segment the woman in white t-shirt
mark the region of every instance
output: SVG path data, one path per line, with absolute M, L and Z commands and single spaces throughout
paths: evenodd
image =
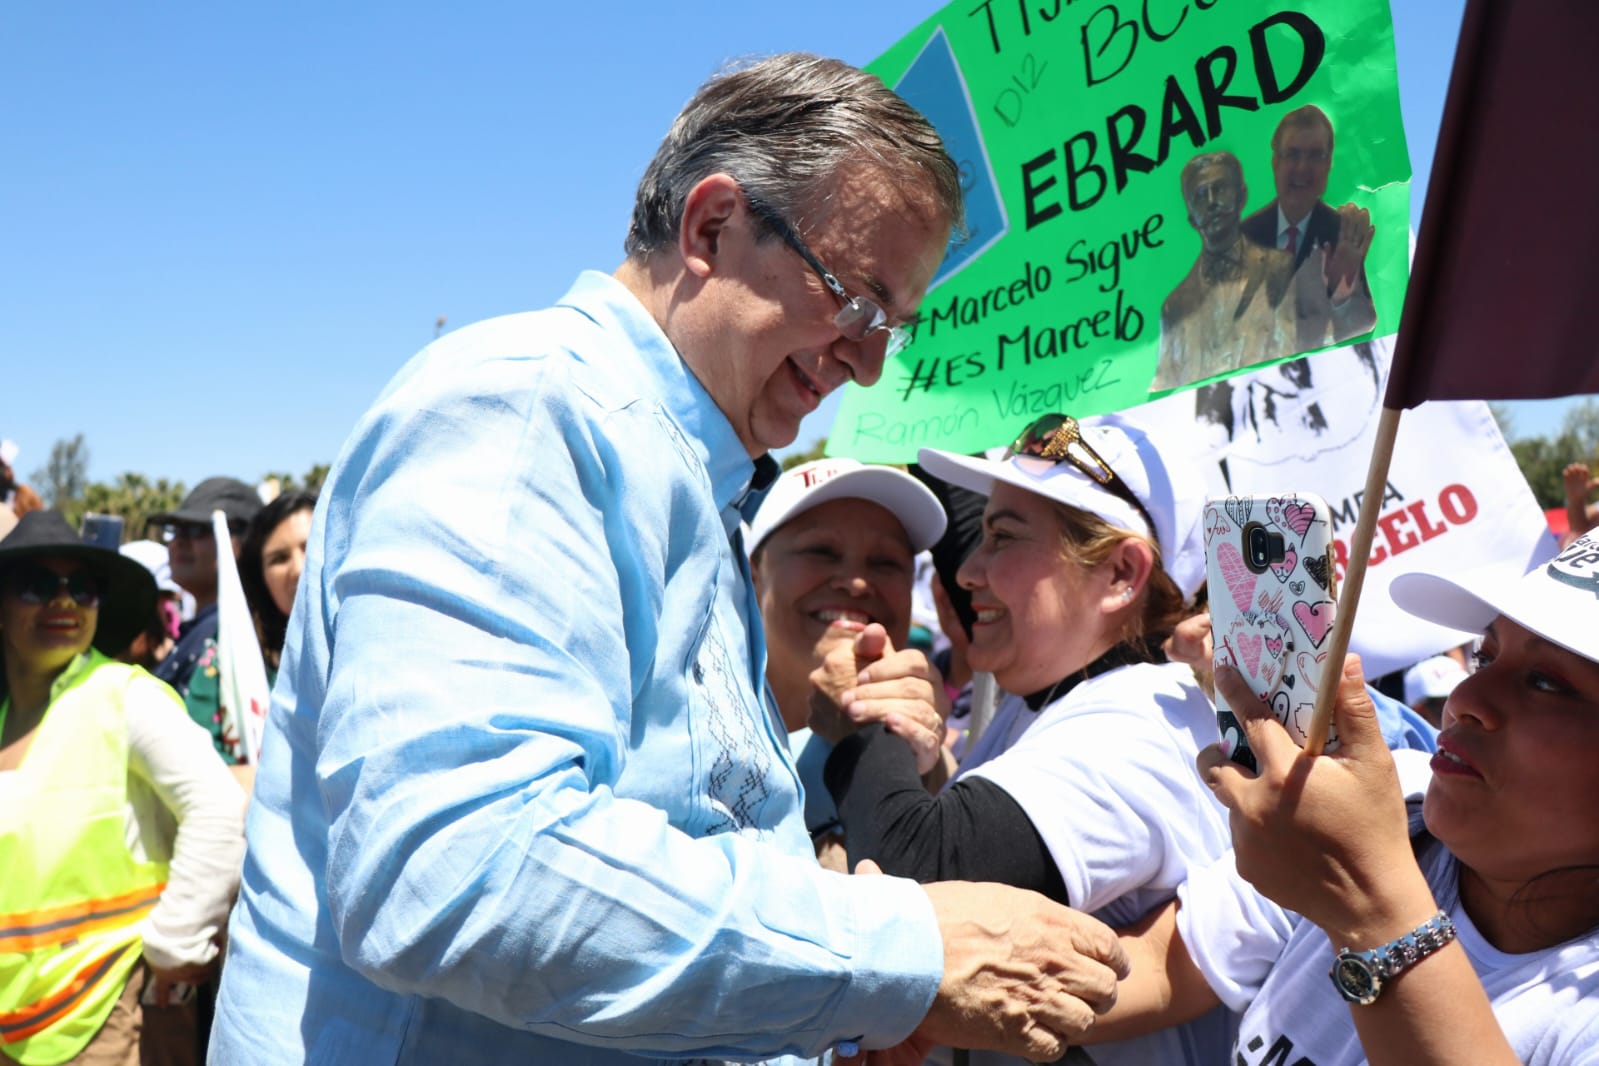
M 1181 446 L 1159 446 L 1145 431 L 1112 419 L 1079 423 L 1056 414 L 1029 425 L 1003 460 L 980 459 L 923 449 L 919 463 L 931 475 L 988 497 L 981 542 L 958 572 L 976 613 L 968 654 L 973 669 L 990 671 L 1007 694 L 987 729 L 964 756 L 952 783 L 934 797 L 923 788 L 908 744 L 877 725 L 854 731 L 851 691 L 832 692 L 845 713 L 831 724 L 813 709 L 811 728 L 836 744 L 823 773 L 844 824 L 852 864 L 874 859 L 885 872 L 924 880 L 985 880 L 1029 887 L 1114 924 L 1128 924 L 1169 900 L 1192 864 L 1207 862 L 1228 847 L 1226 819 L 1194 768 L 1198 750 L 1217 739 L 1214 710 L 1187 667 L 1166 662 L 1159 649 L 1203 580 L 1203 479 L 1185 466 Z M 1219 1061 L 1231 1044 L 1231 1017 L 1219 1010 L 1184 1027 L 1094 1051 L 1099 1066 L 1127 1063 L 1207 1064 Z M 884 684 L 868 663 L 863 678 Z M 972 1062 L 1003 1061 L 973 1052 Z
M 1176 907 L 1163 908 L 1125 938 L 1134 967 L 1112 1014 L 1095 1026 L 1096 1037 L 1115 1038 L 1224 1002 L 1244 1011 L 1233 1060 L 1241 1066 L 1468 1063 L 1570 1066 L 1599 1063 L 1599 711 L 1599 537 L 1590 534 L 1522 577 L 1479 573 L 1456 581 L 1418 573 L 1397 579 L 1392 594 L 1401 607 L 1425 620 L 1484 635 L 1477 670 L 1454 689 L 1445 706 L 1437 754 L 1427 763 L 1384 748 L 1355 658 L 1346 664 L 1334 716 L 1342 746 L 1332 754 L 1307 758 L 1231 672 L 1218 672 L 1217 684 L 1234 706 L 1256 708 L 1245 727 L 1261 768 L 1257 777 L 1231 764 L 1213 747 L 1200 757 L 1209 784 L 1231 811 L 1237 853 L 1191 875 Z M 1407 803 L 1424 795 L 1419 819 L 1407 818 Z

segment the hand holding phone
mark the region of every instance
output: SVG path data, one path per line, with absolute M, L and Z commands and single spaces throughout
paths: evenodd
M 1228 665 L 1236 669 L 1297 742 L 1303 745 L 1323 676 L 1337 683 L 1337 671 L 1328 669 L 1325 646 L 1332 630 L 1336 600 L 1330 511 L 1321 497 L 1308 493 L 1285 493 L 1276 495 L 1232 496 L 1207 501 L 1204 524 L 1214 665 Z M 1218 691 L 1216 698 L 1219 728 L 1233 760 L 1253 770 L 1257 764 L 1237 715 Z M 1328 749 L 1335 747 L 1336 737 L 1329 735 Z

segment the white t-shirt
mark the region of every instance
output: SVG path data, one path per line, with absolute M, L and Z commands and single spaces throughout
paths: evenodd
M 1231 853 L 1203 869 L 1196 869 L 1182 890 L 1178 924 L 1185 946 L 1214 991 L 1231 1007 L 1243 1011 L 1233 1061 L 1240 1066 L 1355 1066 L 1367 1062 L 1349 1010 L 1328 977 L 1335 950 L 1321 929 L 1259 895 L 1238 875 Z M 1599 1063 L 1599 935 L 1590 935 L 1538 952 L 1514 955 L 1492 948 L 1459 904 L 1456 860 L 1440 843 L 1428 839 L 1418 859 L 1440 905 L 1449 911 L 1461 942 L 1492 1003 L 1497 1018 L 1518 1058 L 1528 1066 L 1592 1066 Z M 1395 755 L 1405 784 L 1415 783 L 1418 763 L 1424 768 L 1426 753 L 1398 751 Z
M 1008 696 L 956 776 L 982 777 L 1001 787 L 1024 809 L 1059 867 L 1071 904 L 1114 926 L 1129 924 L 1173 897 L 1192 865 L 1206 864 L 1231 848 L 1226 812 L 1206 787 L 1194 766 L 1198 750 L 1218 739 L 1215 711 L 1186 666 L 1137 664 L 1090 678 L 1035 714 L 1020 697 Z M 1089 1048 L 1097 1066 L 1130 1066 L 1147 1064 L 1203 1066 L 1225 1062 L 1235 1017 L 1218 1009 L 1191 1023 L 1132 1040 Z M 1020 1062 L 1002 1056 L 973 1052 L 972 1063 Z

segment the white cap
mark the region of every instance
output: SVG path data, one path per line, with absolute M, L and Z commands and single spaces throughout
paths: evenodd
M 1412 706 L 1430 699 L 1446 699 L 1457 685 L 1468 676 L 1459 662 L 1448 656 L 1440 655 L 1424 660 L 1408 669 L 1403 676 L 1404 697 L 1406 704 Z
M 1186 597 L 1192 597 L 1206 580 L 1201 516 L 1208 482 L 1192 460 L 1200 449 L 1167 433 L 1157 437 L 1115 415 L 1080 420 L 1083 439 L 1145 507 L 1156 528 L 1150 531 L 1139 510 L 1070 463 L 1022 455 L 1006 460 L 992 460 L 921 448 L 918 462 L 932 474 L 952 484 L 988 496 L 996 479 L 1094 515 L 1116 527 L 1153 538 L 1159 545 L 1163 568 Z
M 20 450 L 18 445 L 9 439 L 0 440 L 0 463 L 10 466 L 15 462 Z
M 1530 631 L 1590 661 L 1599 662 L 1599 535 L 1591 532 L 1579 538 L 1548 562 L 1537 566 L 1523 576 L 1507 575 L 1502 568 L 1465 575 L 1460 581 L 1419 573 L 1401 575 L 1390 585 L 1390 596 L 1400 608 L 1422 619 L 1459 630 L 1479 633 L 1500 614 Z
M 136 561 L 145 567 L 155 579 L 158 589 L 176 594 L 183 595 L 183 590 L 172 580 L 167 547 L 161 544 L 150 540 L 139 540 L 122 544 L 119 549 L 121 554 Z
M 946 526 L 946 514 L 935 494 L 912 476 L 892 467 L 863 464 L 847 458 L 827 458 L 802 464 L 783 473 L 772 486 L 751 523 L 747 544 L 751 554 L 776 528 L 813 507 L 835 499 L 856 498 L 879 504 L 899 519 L 906 532 L 913 552 L 925 551 L 940 539 Z

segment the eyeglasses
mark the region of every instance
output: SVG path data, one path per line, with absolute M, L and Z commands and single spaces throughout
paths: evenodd
M 1157 527 L 1145 506 L 1125 482 L 1086 440 L 1076 419 L 1069 415 L 1049 414 L 1041 417 L 1026 427 L 1008 448 L 1004 458 L 1038 458 L 1054 463 L 1067 462 L 1101 487 L 1133 507 L 1142 519 L 1158 547 Z
M 82 570 L 63 576 L 42 566 L 30 566 L 17 569 L 7 576 L 6 586 L 21 602 L 35 605 L 49 602 L 64 592 L 80 606 L 89 607 L 97 605 L 103 593 L 103 582 L 93 574 Z
M 859 343 L 880 332 L 886 336 L 885 359 L 895 355 L 909 344 L 911 337 L 906 327 L 889 325 L 887 313 L 871 299 L 860 296 L 850 297 L 834 274 L 826 269 L 798 236 L 786 220 L 773 208 L 745 189 L 744 194 L 752 212 L 768 226 L 793 250 L 801 257 L 842 305 L 833 320 L 836 328 L 849 340 Z

